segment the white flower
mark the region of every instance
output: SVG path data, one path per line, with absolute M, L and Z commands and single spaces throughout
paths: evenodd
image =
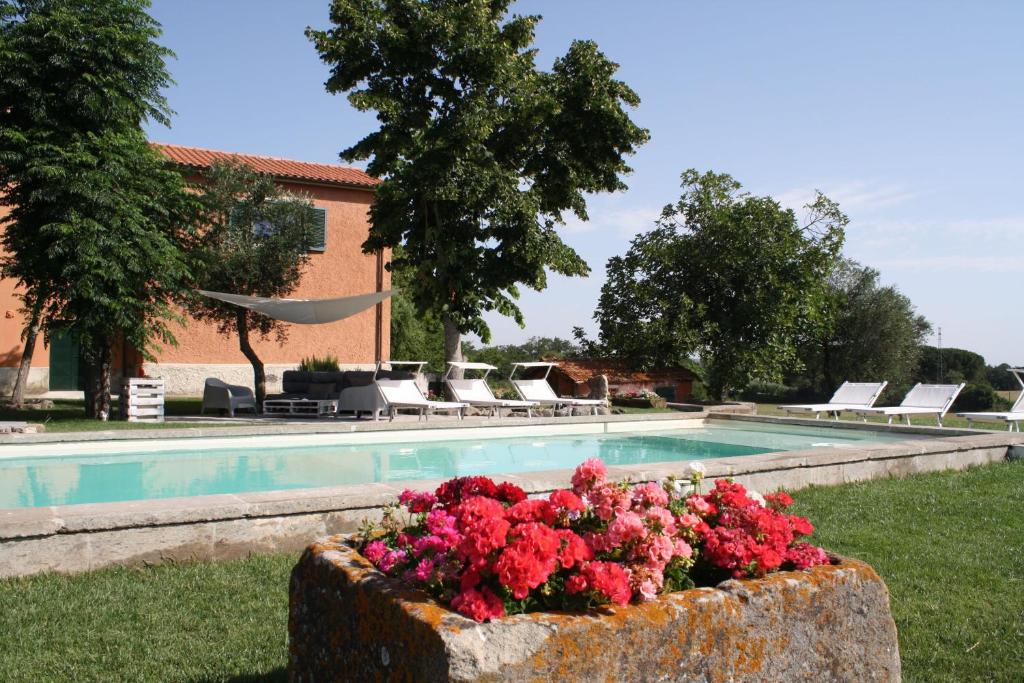
M 689 474 L 691 479 L 702 479 L 705 475 L 706 469 L 703 463 L 696 461 L 692 461 L 688 463 Z
M 747 491 L 747 497 L 752 500 L 758 503 L 762 507 L 766 507 L 766 502 L 762 495 L 758 492 L 749 488 Z

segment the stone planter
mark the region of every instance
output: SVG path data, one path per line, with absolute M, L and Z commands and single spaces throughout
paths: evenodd
M 612 404 L 617 406 L 647 408 L 665 408 L 667 404 L 667 400 L 659 396 L 651 398 L 633 398 L 613 396 L 611 399 Z
M 856 560 L 837 558 L 837 564 L 812 568 L 805 572 L 781 572 L 760 580 L 727 581 L 714 588 L 703 588 L 667 595 L 648 603 L 581 614 L 535 613 L 479 624 L 450 611 L 421 592 L 406 588 L 379 573 L 339 535 L 318 540 L 305 551 L 291 577 L 289 628 L 289 679 L 295 681 L 374 680 L 459 681 L 577 680 L 764 681 L 899 681 L 901 672 L 895 628 L 884 583 L 870 566 Z

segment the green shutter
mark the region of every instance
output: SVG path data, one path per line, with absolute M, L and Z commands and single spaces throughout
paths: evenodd
M 325 251 L 326 247 L 326 210 L 322 208 L 314 208 L 311 209 L 313 226 L 309 251 Z

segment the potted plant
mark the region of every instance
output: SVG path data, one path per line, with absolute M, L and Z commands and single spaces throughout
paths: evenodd
M 291 585 L 290 664 L 293 680 L 315 679 L 323 674 L 365 677 L 410 675 L 421 680 L 497 680 L 538 677 L 697 678 L 714 666 L 736 677 L 744 673 L 783 678 L 810 670 L 850 672 L 854 679 L 869 670 L 873 680 L 899 680 L 899 659 L 885 586 L 868 565 L 833 557 L 802 539 L 814 530 L 807 520 L 785 512 L 792 500 L 784 491 L 762 497 L 733 481 L 721 480 L 702 493 L 703 469 L 694 463 L 687 479 L 633 484 L 609 482 L 602 462 L 588 459 L 573 472 L 571 489 L 557 490 L 542 498 L 530 498 L 517 486 L 480 477 L 455 478 L 432 492 L 404 491 L 397 504 L 385 508 L 381 525 L 368 525 L 355 537 L 326 539 L 308 548 L 294 571 Z

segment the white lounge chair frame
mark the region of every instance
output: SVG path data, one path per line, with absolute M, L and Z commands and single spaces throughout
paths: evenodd
M 472 406 L 489 408 L 492 417 L 496 412 L 500 419 L 502 407 L 510 410 L 519 409 L 525 409 L 528 417 L 532 417 L 532 409 L 540 405 L 535 401 L 498 399 L 492 393 L 486 382 L 486 378 L 489 373 L 497 368 L 492 365 L 484 363 L 448 361 L 449 367 L 444 377 L 444 381 L 448 386 L 457 401 L 467 403 Z M 483 371 L 483 376 L 475 379 L 452 379 L 451 374 L 455 369 Z
M 528 401 L 534 401 L 541 405 L 548 405 L 557 409 L 559 406 L 580 407 L 591 407 L 593 415 L 598 415 L 598 407 L 606 405 L 606 401 L 594 399 L 582 399 L 571 397 L 560 397 L 556 395 L 548 380 L 551 370 L 559 364 L 551 362 L 518 362 L 513 364 L 509 379 L 522 399 Z M 520 369 L 537 368 L 546 367 L 546 371 L 542 379 L 515 379 L 516 372 Z
M 845 381 L 826 404 L 811 404 L 779 405 L 778 408 L 788 413 L 795 412 L 815 413 L 815 419 L 819 419 L 822 413 L 831 414 L 835 420 L 839 420 L 839 415 L 842 411 L 873 407 L 884 389 L 887 385 L 887 381 L 876 383 L 861 383 Z
M 866 423 L 868 415 L 883 415 L 888 417 L 888 423 L 892 424 L 894 417 L 903 416 L 907 425 L 910 426 L 910 415 L 936 415 L 938 426 L 942 427 L 942 418 L 949 409 L 960 392 L 967 385 L 963 383 L 956 385 L 929 385 L 918 383 L 908 392 L 899 406 L 893 407 L 879 407 L 854 409 L 850 411 L 862 416 Z
M 463 410 L 470 405 L 462 402 L 432 401 L 425 397 L 420 388 L 413 379 L 379 379 L 378 375 L 383 365 L 415 367 L 414 374 L 420 373 L 426 362 L 414 361 L 389 361 L 378 361 L 373 377 L 373 381 L 386 405 L 389 416 L 389 421 L 393 421 L 399 409 L 417 409 L 418 419 L 428 420 L 430 412 L 443 411 L 457 411 L 458 419 L 463 420 Z
M 969 427 L 973 427 L 973 421 L 1004 421 L 1008 424 L 1006 430 L 1020 432 L 1020 422 L 1024 420 L 1024 368 L 1008 368 L 1021 386 L 1021 392 L 1008 412 L 971 412 L 957 413 L 957 415 L 967 419 Z

